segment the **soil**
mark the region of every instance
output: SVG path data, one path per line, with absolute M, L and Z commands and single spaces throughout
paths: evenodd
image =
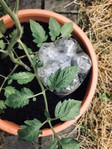
M 6 119 L 15 123 L 21 125 L 23 124 L 25 120 L 31 120 L 34 118 L 38 118 L 42 123 L 46 118 L 44 115 L 44 111 L 45 107 L 44 103 L 43 96 L 38 96 L 37 99 L 37 101 L 33 102 L 35 101 L 30 100 L 30 104 L 24 107 L 25 108 L 13 109 L 8 107 L 5 111 L 1 116 L 2 119 Z M 89 83 L 90 77 L 90 72 L 82 84 L 76 91 L 69 95 L 62 98 L 56 95 L 50 91 L 47 91 L 47 96 L 49 109 L 51 117 L 54 117 L 54 110 L 56 105 L 59 101 L 63 101 L 65 99 L 69 99 L 69 98 L 73 99 L 80 100 L 82 101 L 84 97 L 86 92 L 87 84 Z M 23 23 L 22 26 L 24 26 L 24 33 L 22 39 L 22 40 L 28 47 L 32 49 L 32 51 L 36 51 L 39 50 L 36 45 L 36 44 L 32 42 L 33 38 L 30 29 L 29 23 Z M 0 73 L 6 76 L 9 74 L 12 69 L 13 69 L 14 65 L 10 60 L 8 57 L 4 60 L 0 59 Z M 30 88 L 35 94 L 41 91 L 39 85 L 35 79 L 30 83 L 29 82 L 26 86 L 25 84 L 24 87 Z M 13 81 L 12 86 L 19 90 L 23 87 L 22 86 L 17 84 L 16 81 Z M 50 31 L 48 29 L 48 25 L 45 23 L 40 23 L 46 31 L 46 32 Z M 24 68 L 20 67 L 18 67 L 15 72 L 23 71 L 27 71 Z M 15 27 L 12 28 L 7 30 L 7 31 L 6 35 L 10 34 Z M 16 51 L 18 54 L 19 55 L 24 54 L 18 48 Z M 57 120 L 51 123 L 54 125 L 58 123 L 62 121 Z M 30 66 L 30 65 L 27 59 L 23 59 L 26 64 Z M 0 98 L 2 99 L 6 98 L 3 95 L 3 91 L 0 95 Z M 45 127 L 43 128 L 49 127 L 47 124 L 43 126 Z M 0 84 L 1 84 L 3 80 L 0 79 Z M 50 38 L 48 38 L 48 43 L 50 40 Z M 7 84 L 4 85 L 7 86 Z

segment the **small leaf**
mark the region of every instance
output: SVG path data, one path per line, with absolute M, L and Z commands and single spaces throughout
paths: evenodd
M 55 116 L 56 118 L 60 118 L 61 121 L 64 121 L 76 119 L 74 118 L 81 113 L 80 112 L 81 101 L 79 101 L 72 99 L 68 99 L 70 100 L 64 100 L 62 103 L 61 101 L 56 105 L 55 112 Z
M 8 82 L 8 85 L 10 85 L 13 81 L 11 78 Z
M 41 61 L 40 60 L 37 64 L 38 69 L 39 68 L 43 66 L 43 62 Z
M 112 100 L 112 96 L 110 96 L 109 99 Z
M 47 84 L 50 89 L 54 90 L 55 89 L 57 91 L 59 91 L 66 88 L 67 87 L 72 83 L 73 79 L 75 79 L 76 73 L 77 75 L 78 67 L 76 66 L 70 66 L 72 67 L 67 67 L 62 70 L 59 69 L 55 74 L 51 74 L 50 76 Z
M 60 30 L 62 38 L 67 38 L 71 37 L 71 34 L 73 30 L 73 23 L 72 23 L 68 22 L 70 23 L 65 23 L 61 28 L 61 32 Z
M 25 45 L 23 46 L 25 46 L 28 53 L 28 54 L 32 54 L 32 50 Z M 23 50 L 23 48 L 19 43 L 18 48 L 19 50 Z
M 15 88 L 11 86 L 7 86 L 5 89 L 5 93 L 4 94 L 7 99 L 11 94 L 15 94 L 16 90 Z
M 37 62 L 36 63 L 37 55 L 34 55 L 32 60 L 34 64 L 35 66 Z
M 12 34 L 9 34 L 10 39 L 11 38 L 14 38 L 17 34 L 17 32 L 18 34 L 17 29 L 15 29 L 10 33 Z M 24 31 L 24 27 L 22 25 L 22 31 Z
M 44 114 L 46 118 L 50 118 L 50 115 L 45 109 Z
M 0 31 L 3 35 L 6 31 L 6 27 L 3 21 L 4 20 L 0 20 Z
M 49 149 L 57 149 L 58 141 L 56 140 L 54 140 L 51 144 Z
M 0 100 L 0 110 L 6 109 L 6 106 L 4 101 L 2 100 Z
M 0 38 L 4 37 L 3 36 L 3 35 L 0 31 Z
M 22 46 L 19 44 L 18 47 L 18 49 L 23 50 Z
M 32 37 L 33 35 L 34 39 L 33 41 L 38 45 L 36 46 L 41 47 L 42 43 L 47 40 L 47 37 L 45 32 L 42 26 L 38 23 L 32 20 L 30 20 L 30 28 L 32 32 Z
M 1 59 L 3 59 L 7 57 L 8 55 L 9 54 L 2 53 L 1 55 Z
M 50 17 L 49 25 L 49 29 L 50 31 L 49 33 L 51 37 L 52 42 L 53 40 L 54 42 L 56 38 L 60 33 L 60 25 L 54 18 Z
M 81 144 L 80 142 L 72 138 L 63 138 L 62 140 L 61 138 L 62 149 L 79 149 L 79 148 Z
M 11 32 L 10 37 L 12 38 L 17 35 L 17 29 L 15 29 Z
M 0 40 L 0 49 L 4 50 L 3 49 L 5 48 L 5 44 L 3 40 Z
M 42 130 L 41 132 L 40 128 L 42 125 L 42 124 L 39 120 L 35 119 L 33 120 L 28 120 L 23 123 L 27 124 L 25 125 L 20 126 L 23 128 L 20 130 L 18 130 L 18 139 L 21 140 L 30 142 L 35 141 L 36 141 L 39 134 L 42 134 Z
M 15 109 L 16 108 L 21 108 L 29 104 L 29 99 L 33 97 L 34 93 L 29 89 L 27 88 L 23 88 L 22 87 L 21 92 L 17 90 L 16 91 L 13 95 L 12 93 L 10 96 L 9 95 L 5 102 L 6 105 L 10 107 Z
M 99 98 L 102 102 L 106 102 L 106 96 L 107 98 L 106 93 L 101 94 L 100 92 L 99 94 Z
M 25 84 L 26 84 L 30 82 L 34 79 L 35 76 L 36 75 L 30 72 L 18 72 L 20 73 L 16 73 L 10 76 L 10 79 L 15 80 L 17 80 L 18 84 L 22 84 L 20 85 Z
M 27 47 L 28 54 L 32 54 L 32 50 L 31 49 Z

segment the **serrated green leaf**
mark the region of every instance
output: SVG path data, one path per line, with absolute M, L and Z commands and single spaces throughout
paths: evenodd
M 36 141 L 39 134 L 42 134 L 42 130 L 41 132 L 40 128 L 42 125 L 42 124 L 39 120 L 35 119 L 33 120 L 29 120 L 25 121 L 25 124 L 27 125 L 22 125 L 21 127 L 23 128 L 20 130 L 18 130 L 18 139 L 21 140 L 30 142 L 35 141 Z
M 64 100 L 62 103 L 61 101 L 56 105 L 55 110 L 55 116 L 56 118 L 60 118 L 61 121 L 64 121 L 76 119 L 74 118 L 81 113 L 80 112 L 81 101 L 76 100 L 72 99 L 68 99 L 70 100 Z
M 4 101 L 2 100 L 0 100 L 0 110 L 2 110 L 6 109 L 6 106 Z
M 5 44 L 3 40 L 0 40 L 0 49 L 4 50 L 3 49 L 5 48 Z
M 51 144 L 49 149 L 57 149 L 58 141 L 56 140 L 54 140 Z
M 81 144 L 80 142 L 72 138 L 63 138 L 62 140 L 61 138 L 62 149 L 79 149 L 79 148 Z
M 56 37 L 59 36 L 60 32 L 60 25 L 54 18 L 50 17 L 49 26 L 49 30 L 50 30 L 49 34 L 50 34 L 52 42 L 53 41 L 55 41 Z
M 6 31 L 6 27 L 3 21 L 4 20 L 0 20 L 0 31 L 3 35 Z
M 11 94 L 15 94 L 16 90 L 15 88 L 11 86 L 7 86 L 5 89 L 5 93 L 4 94 L 7 99 Z
M 73 23 L 67 22 L 69 23 L 66 23 L 62 26 L 60 31 L 61 33 L 61 37 L 63 38 L 67 38 L 71 37 L 71 34 L 73 30 Z
M 10 76 L 9 78 L 13 80 L 15 80 L 19 83 L 17 84 L 22 84 L 20 85 L 25 84 L 26 84 L 30 82 L 34 79 L 35 76 L 36 75 L 30 72 L 18 72 L 20 73 L 16 73 Z
M 33 41 L 38 45 L 36 46 L 41 47 L 42 43 L 47 40 L 46 32 L 44 30 L 42 26 L 38 23 L 32 20 L 30 20 L 30 28 L 32 32 L 32 37 L 33 35 L 34 39 Z
M 17 91 L 13 94 L 12 94 L 9 96 L 8 97 L 5 102 L 6 105 L 10 107 L 15 109 L 16 108 L 21 108 L 29 104 L 29 99 L 33 97 L 34 94 L 30 89 L 26 88 L 22 88 L 21 91 L 15 90 Z
M 53 90 L 54 89 L 57 91 L 59 91 L 66 88 L 67 87 L 72 83 L 73 79 L 75 79 L 76 73 L 77 75 L 78 67 L 76 66 L 70 66 L 72 67 L 67 67 L 62 70 L 59 69 L 55 74 L 51 74 L 50 76 L 47 84 L 49 88 Z

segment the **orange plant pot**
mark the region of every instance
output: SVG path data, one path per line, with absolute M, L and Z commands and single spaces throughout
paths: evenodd
M 73 36 L 79 43 L 83 48 L 88 55 L 89 55 L 92 62 L 92 66 L 90 76 L 90 80 L 88 84 L 87 83 L 87 88 L 84 99 L 83 98 L 82 104 L 80 110 L 80 115 L 78 115 L 75 119 L 71 121 L 67 121 L 63 123 L 57 124 L 59 125 L 54 126 L 54 129 L 57 133 L 67 128 L 76 122 L 87 109 L 89 105 L 92 100 L 93 96 L 95 92 L 97 81 L 98 72 L 97 61 L 95 53 L 91 43 L 83 31 L 73 22 Z M 38 9 L 29 9 L 27 10 L 20 10 L 18 13 L 19 19 L 21 23 L 24 22 L 29 22 L 30 18 L 31 19 L 42 22 L 49 22 L 49 18 L 52 17 L 56 19 L 60 24 L 64 24 L 66 22 L 72 22 L 71 20 L 59 14 L 55 13 L 51 11 Z M 22 128 L 20 126 L 6 120 L 4 120 L 0 119 L 0 129 L 12 134 L 17 135 L 18 130 Z M 1 20 L 3 19 L 5 24 L 7 28 L 11 28 L 14 24 L 14 23 L 11 18 L 7 15 L 1 18 L 0 19 Z M 40 137 L 47 136 L 52 134 L 52 130 L 48 128 L 49 129 L 43 129 L 42 134 Z

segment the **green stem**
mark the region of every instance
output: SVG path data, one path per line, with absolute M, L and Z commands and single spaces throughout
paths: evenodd
M 5 83 L 10 76 L 15 70 L 18 66 L 19 65 L 15 65 L 15 66 L 9 75 L 6 77 L 5 78 L 1 86 L 0 87 L 0 93 Z
M 2 6 L 7 13 L 8 15 L 9 13 L 9 15 L 12 19 L 14 22 L 17 29 L 17 33 L 16 36 L 13 37 L 10 44 L 9 45 L 7 51 L 8 49 L 9 54 L 10 54 L 12 49 L 17 42 L 22 36 L 22 29 L 17 15 L 12 12 L 12 11 L 5 2 L 4 0 L 0 0 L 0 2 Z
M 36 75 L 37 80 L 40 86 L 43 93 L 43 94 L 45 105 L 46 110 L 49 115 L 49 113 L 48 106 L 46 94 L 45 89 L 40 79 L 39 78 L 37 71 L 34 64 L 33 63 L 33 62 L 30 56 L 27 51 L 26 47 L 25 46 L 20 39 L 18 42 L 22 47 L 30 62 L 33 68 L 34 72 Z
M 60 117 L 56 117 L 58 118 L 52 118 L 51 121 L 54 121 L 60 119 Z
M 19 0 L 16 0 L 16 5 L 14 11 L 14 12 L 17 16 L 18 13 L 19 5 Z
M 25 46 L 20 39 L 21 39 L 22 33 L 22 29 L 19 21 L 17 15 L 13 13 L 9 7 L 7 5 L 4 0 L 1 0 L 0 2 L 4 9 L 10 16 L 15 23 L 17 30 L 17 35 L 13 38 L 12 38 L 11 42 L 8 47 L 8 52 L 10 56 L 11 54 L 11 57 L 12 61 L 17 63 L 20 64 L 17 60 L 14 60 L 14 57 L 11 50 L 12 50 L 12 49 L 16 43 L 16 42 L 20 43 L 20 44 L 23 48 L 32 66 L 35 74 L 36 74 L 36 77 L 40 86 L 42 90 L 45 103 L 46 109 L 46 110 L 49 114 L 47 100 L 45 91 L 43 90 L 45 90 L 44 87 L 41 82 L 37 74 L 37 72 L 32 60 L 31 59 L 29 55 Z M 15 1 L 18 2 L 18 1 L 19 0 Z
M 38 93 L 30 97 L 31 98 L 33 98 L 43 94 L 44 90 L 43 92 Z
M 5 36 L 3 34 L 3 37 L 6 41 L 9 45 L 9 42 Z
M 33 68 L 34 70 L 34 66 L 35 67 L 31 58 L 30 57 L 30 56 L 27 51 L 26 47 L 22 41 L 20 40 L 18 40 L 19 45 L 20 44 L 24 51 L 27 57 Z
M 10 44 L 9 44 L 7 49 L 8 53 L 8 54 L 13 62 L 24 67 L 29 71 L 30 71 L 30 68 L 23 63 L 23 62 L 16 59 L 15 58 L 13 53 L 12 50 L 14 46 L 17 42 L 17 41 L 21 39 L 23 33 L 22 28 L 17 15 L 17 12 L 16 13 L 16 14 L 11 10 L 5 2 L 4 0 L 0 0 L 0 2 L 5 11 L 7 12 L 14 22 L 17 29 L 17 33 L 11 40 Z M 16 7 L 16 11 L 18 10 L 19 4 L 19 0 L 15 1 L 17 2 Z
M 51 129 L 53 131 L 54 135 L 61 146 L 62 146 L 62 144 L 59 137 L 55 131 L 51 123 L 51 121 L 48 122 Z
M 6 77 L 0 74 L 0 78 L 1 77 L 5 79 Z
M 46 98 L 46 93 L 45 90 L 43 94 L 45 106 L 46 112 L 50 115 L 48 107 L 47 96 Z
M 3 50 L 0 50 L 1 53 L 3 53 L 7 54 L 7 51 Z
M 24 67 L 26 70 L 31 71 L 31 69 L 19 59 L 20 60 L 16 59 L 15 58 L 13 53 L 12 50 L 10 54 L 8 54 L 12 62 Z

